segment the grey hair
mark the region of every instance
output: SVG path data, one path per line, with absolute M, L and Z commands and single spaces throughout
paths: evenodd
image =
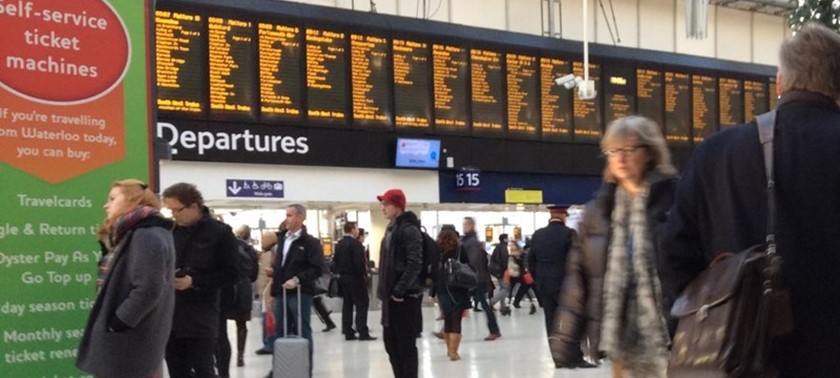
M 235 234 L 238 238 L 244 240 L 248 241 L 251 237 L 251 228 L 247 225 L 242 225 L 236 229 Z
M 287 209 L 290 208 L 294 209 L 294 210 L 297 214 L 301 214 L 303 215 L 303 219 L 306 219 L 306 209 L 303 205 L 299 204 L 291 204 L 286 207 Z
M 656 122 L 648 118 L 640 116 L 628 116 L 614 120 L 609 124 L 600 144 L 602 150 L 606 150 L 608 145 L 616 141 L 631 139 L 635 139 L 638 144 L 646 147 L 651 156 L 650 166 L 647 168 L 667 176 L 674 176 L 678 173 L 671 160 L 671 155 L 659 126 Z M 609 167 L 605 166 L 603 177 L 605 182 L 617 182 L 609 171 Z
M 780 86 L 783 92 L 798 89 L 821 93 L 836 100 L 840 99 L 840 35 L 824 26 L 814 23 L 808 23 L 795 33 L 793 37 L 783 42 L 779 51 L 781 81 Z

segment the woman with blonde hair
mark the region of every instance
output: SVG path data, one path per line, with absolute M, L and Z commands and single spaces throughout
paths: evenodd
M 657 265 L 663 255 L 660 249 L 661 230 L 673 201 L 676 184 L 676 172 L 659 126 L 649 118 L 630 116 L 615 120 L 609 125 L 600 145 L 607 162 L 603 175 L 604 182 L 595 199 L 588 205 L 580 227 L 581 248 L 573 251 L 569 259 L 561 297 L 561 310 L 557 316 L 550 340 L 552 354 L 558 366 L 572 366 L 580 363 L 580 344 L 582 335 L 588 340 L 590 356 L 597 360 L 604 351 L 612 360 L 614 378 L 665 378 L 670 338 L 667 317 L 670 301 L 663 297 Z
M 92 309 L 78 350 L 77 367 L 98 377 L 146 378 L 159 376 L 172 323 L 175 291 L 173 286 L 175 250 L 171 232 L 174 223 L 160 214 L 160 201 L 142 180 L 127 179 L 112 183 L 105 207 L 106 217 L 98 234 L 106 247 L 103 274 L 98 295 Z

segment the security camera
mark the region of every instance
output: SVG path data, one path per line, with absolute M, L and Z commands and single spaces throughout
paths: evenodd
M 563 87 L 570 90 L 576 87 L 583 79 L 570 73 L 561 77 L 556 78 L 554 81 L 555 84 Z

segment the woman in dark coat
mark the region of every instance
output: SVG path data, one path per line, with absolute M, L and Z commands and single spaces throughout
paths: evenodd
M 587 206 L 581 228 L 581 247 L 572 248 L 560 300 L 561 304 L 550 339 L 552 354 L 558 366 L 575 366 L 580 364 L 580 344 L 582 336 L 588 337 L 591 356 L 597 358 L 603 350 L 613 359 L 613 377 L 664 377 L 667 366 L 669 335 L 666 315 L 671 301 L 663 296 L 657 266 L 663 255 L 660 249 L 661 230 L 673 201 L 676 179 L 668 150 L 659 128 L 653 121 L 642 117 L 626 117 L 610 123 L 601 145 L 608 162 L 604 175 L 604 183 L 595 200 Z
M 445 285 L 441 278 L 435 286 L 435 290 L 438 303 L 444 315 L 444 337 L 447 347 L 447 354 L 451 361 L 459 360 L 458 348 L 461 340 L 461 323 L 463 311 L 471 308 L 470 295 L 468 289 Z M 469 258 L 461 246 L 457 233 L 450 229 L 442 229 L 437 238 L 437 244 L 442 252 L 441 259 L 441 267 L 447 260 L 455 259 L 465 264 L 469 264 Z
M 90 315 L 79 347 L 76 364 L 78 368 L 97 377 L 146 378 L 159 374 L 172 323 L 175 291 L 173 286 L 175 251 L 171 230 L 174 224 L 159 213 L 160 202 L 154 193 L 141 181 L 129 179 L 115 182 L 111 188 L 105 208 L 107 216 L 99 235 L 108 241 L 105 245 L 115 246 L 108 253 L 106 272 Z

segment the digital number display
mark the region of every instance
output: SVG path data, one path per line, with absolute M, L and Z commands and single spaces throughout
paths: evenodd
M 467 131 L 467 91 L 468 79 L 467 51 L 463 48 L 455 46 L 435 44 L 433 48 L 433 75 L 435 122 L 436 130 L 445 131 Z
M 695 144 L 700 143 L 713 133 L 715 129 L 715 122 L 717 122 L 716 111 L 716 81 L 714 77 L 703 75 L 692 75 L 692 114 L 693 140 Z
M 203 38 L 203 18 L 199 15 L 171 11 L 157 10 L 155 14 L 155 40 L 156 68 L 157 109 L 162 112 L 197 113 L 203 112 L 206 108 L 205 74 L 203 62 L 206 50 Z
M 261 119 L 268 119 L 289 118 L 298 119 L 302 116 L 301 91 L 301 43 L 302 39 L 301 28 L 292 26 L 262 23 L 258 24 L 258 37 Z
M 485 50 L 473 49 L 470 51 L 471 59 L 472 119 L 473 133 L 477 135 L 498 135 L 503 133 L 503 108 L 504 100 L 502 87 L 503 83 L 502 64 L 501 53 Z
M 574 134 L 575 140 L 588 140 L 597 141 L 601 135 L 601 120 L 602 114 L 601 107 L 600 96 L 590 100 L 584 100 L 575 95 L 573 99 L 574 125 Z M 589 79 L 594 81 L 596 90 L 600 89 L 600 65 L 589 63 Z M 584 77 L 583 62 L 573 62 L 573 73 L 577 76 Z
M 506 54 L 507 72 L 507 89 L 508 133 L 512 136 L 519 136 L 529 139 L 538 139 L 539 110 L 538 95 L 538 85 L 539 81 L 537 61 L 536 57 L 532 56 L 513 54 Z
M 345 53 L 346 49 L 345 33 L 309 28 L 306 32 L 306 73 L 308 113 L 309 119 L 324 122 L 344 122 L 346 114 L 346 57 Z
M 570 73 L 571 69 L 569 62 L 560 59 L 548 58 L 540 58 L 540 67 L 541 107 L 542 118 L 541 123 L 541 132 L 543 140 L 569 140 L 571 136 L 572 97 L 573 92 L 561 86 L 555 85 L 554 80 Z
M 256 119 L 256 114 L 253 84 L 255 80 L 255 72 L 250 65 L 253 56 L 254 40 L 251 22 L 217 17 L 208 17 L 209 88 L 210 110 L 211 114 L 220 117 L 243 117 L 247 119 Z
M 688 74 L 675 72 L 664 72 L 665 92 L 665 120 L 666 140 L 678 143 L 686 143 L 690 141 L 691 113 L 691 107 L 690 78 Z
M 389 68 L 388 40 L 384 37 L 368 36 L 351 34 L 351 66 L 353 115 L 354 123 L 363 126 L 369 126 L 390 127 L 391 121 L 390 109 L 391 109 L 388 72 Z
M 665 100 L 664 102 L 663 74 L 661 71 L 641 68 L 636 70 L 636 82 L 637 104 L 638 114 L 653 119 L 663 130 L 663 134 L 665 129 L 664 112 Z
M 719 92 L 719 123 L 721 128 L 731 127 L 743 123 L 744 111 L 744 95 L 741 81 L 736 79 L 720 77 L 718 82 Z
M 428 78 L 430 67 L 429 58 L 431 52 L 427 43 L 394 38 L 392 42 L 393 56 L 393 75 L 395 98 L 395 121 L 397 128 L 413 128 L 428 129 L 431 125 L 430 87 Z

